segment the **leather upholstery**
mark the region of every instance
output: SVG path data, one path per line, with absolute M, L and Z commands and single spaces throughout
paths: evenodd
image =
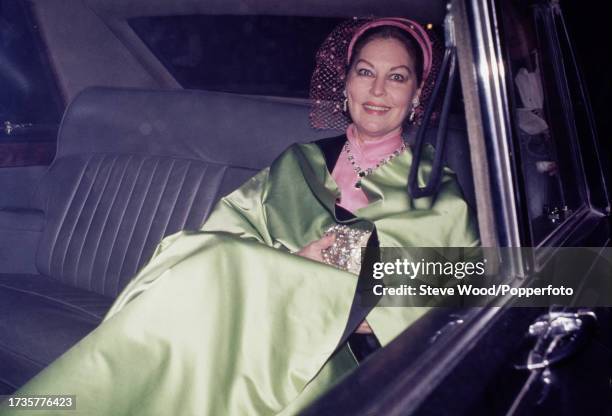
M 124 155 L 116 154 L 88 154 L 64 156 L 54 164 L 49 173 L 50 190 L 47 202 L 47 222 L 37 254 L 37 267 L 40 273 L 71 285 L 112 297 L 118 293 L 149 257 L 162 237 L 185 228 L 197 229 L 209 211 L 218 194 L 222 178 L 227 172 L 227 167 L 190 160 L 141 155 Z
M 180 230 L 199 228 L 218 198 L 230 192 L 270 162 L 291 143 L 329 136 L 331 132 L 314 132 L 308 125 L 308 107 L 298 105 L 226 94 L 190 91 L 154 91 L 93 88 L 79 95 L 66 111 L 59 134 L 56 158 L 43 178 L 33 202 L 34 207 L 44 212 L 44 220 L 32 217 L 32 211 L 10 210 L 3 218 L 7 224 L 20 223 L 36 230 L 42 229 L 36 256 L 36 274 L 14 274 L 1 269 L 0 280 L 0 385 L 17 388 L 93 329 L 99 323 L 115 297 L 150 256 L 161 238 Z
M 43 182 L 39 196 L 48 220 L 38 249 L 36 265 L 40 273 L 77 287 L 114 298 L 147 260 L 162 237 L 184 229 L 198 229 L 217 199 L 235 188 L 259 169 L 267 165 L 287 146 L 298 139 L 310 140 L 315 133 L 308 128 L 307 108 L 227 94 L 187 91 L 158 91 L 93 89 L 79 96 L 67 111 L 59 134 L 57 157 Z
M 98 324 L 112 303 L 113 299 L 66 285 L 39 275 L 26 275 L 0 274 L 0 381 L 17 388 L 82 338 Z

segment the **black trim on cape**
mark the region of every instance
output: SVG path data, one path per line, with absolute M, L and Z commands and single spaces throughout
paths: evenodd
M 359 325 L 373 308 L 373 306 L 366 306 L 365 297 L 371 293 L 373 264 L 380 259 L 379 243 L 376 228 L 374 228 L 367 244 L 366 251 L 358 279 L 356 291 L 351 307 L 347 324 L 337 348 L 347 342 L 357 360 L 361 361 L 382 346 L 374 335 L 358 334 L 354 332 Z M 324 157 L 328 171 L 332 172 L 339 158 L 347 138 L 345 134 L 338 136 L 318 140 L 314 142 L 320 149 Z M 340 220 L 349 220 L 355 217 L 351 212 L 336 204 L 335 208 L 336 218 Z
M 332 172 L 339 157 L 343 147 L 347 140 L 346 134 L 343 134 L 338 136 L 329 138 L 321 139 L 314 142 L 319 148 L 323 154 L 326 164 L 327 168 L 330 173 Z

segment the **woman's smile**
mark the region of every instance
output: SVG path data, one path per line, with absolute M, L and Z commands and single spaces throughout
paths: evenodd
M 373 39 L 363 47 L 349 71 L 346 87 L 350 116 L 361 140 L 377 140 L 394 131 L 401 132 L 402 125 L 412 107 L 411 102 L 418 90 L 418 85 L 415 75 L 415 66 L 414 59 L 399 40 L 392 38 Z
M 371 102 L 367 102 L 362 105 L 364 109 L 367 114 L 376 115 L 385 115 L 392 108 L 390 107 L 378 104 L 375 104 Z

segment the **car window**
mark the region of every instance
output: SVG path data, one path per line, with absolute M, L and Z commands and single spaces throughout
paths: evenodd
M 262 15 L 250 16 L 199 16 L 146 17 L 130 19 L 129 24 L 161 62 L 184 88 L 230 92 L 248 94 L 307 98 L 308 94 L 310 77 L 314 68 L 316 51 L 327 35 L 343 19 L 288 16 L 268 16 Z
M 515 155 L 524 190 L 531 244 L 539 245 L 547 238 L 567 219 L 584 205 L 587 198 L 580 148 L 577 141 L 574 108 L 579 107 L 581 102 L 570 89 L 579 81 L 567 71 L 570 62 L 563 53 L 563 44 L 559 34 L 553 11 L 549 5 L 530 6 L 525 2 L 502 1 L 500 5 L 508 66 L 507 73 L 517 147 Z
M 64 105 L 50 70 L 43 45 L 37 31 L 37 26 L 25 1 L 0 0 L 0 166 L 18 166 L 50 163 L 53 153 L 57 129 Z
M 591 209 L 610 215 L 610 198 L 606 186 L 606 173 L 609 169 L 609 131 L 610 121 L 602 116 L 606 113 L 600 109 L 606 108 L 611 85 L 610 78 L 605 71 L 609 68 L 608 58 L 601 59 L 601 54 L 592 52 L 606 47 L 604 38 L 597 36 L 596 32 L 602 30 L 601 25 L 589 20 L 585 26 L 581 13 L 574 10 L 578 5 L 570 1 L 564 1 L 556 11 L 554 21 L 559 40 L 563 59 L 566 64 L 566 72 L 574 122 L 585 176 L 589 191 L 585 196 Z M 591 18 L 600 19 L 595 10 Z

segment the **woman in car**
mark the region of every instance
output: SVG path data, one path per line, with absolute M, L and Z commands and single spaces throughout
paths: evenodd
M 413 21 L 392 18 L 349 22 L 332 33 L 319 52 L 317 68 L 313 77 L 314 123 L 341 124 L 350 116 L 346 135 L 290 147 L 275 162 L 219 202 L 200 232 L 181 232 L 163 240 L 153 258 L 120 295 L 103 324 L 27 384 L 16 395 L 75 394 L 77 415 L 244 415 L 295 414 L 358 365 L 348 343 L 353 333 L 365 334 L 384 346 L 425 312 L 424 308 L 366 308 L 355 301 L 360 259 L 342 254 L 358 252 L 358 246 L 474 246 L 478 244 L 474 223 L 451 172 L 445 171 L 438 197 L 413 200 L 407 193 L 407 176 L 413 157 L 403 138 L 406 126 L 415 122 L 432 86 L 435 55 L 427 31 Z M 424 181 L 432 167 L 427 154 L 418 175 Z

